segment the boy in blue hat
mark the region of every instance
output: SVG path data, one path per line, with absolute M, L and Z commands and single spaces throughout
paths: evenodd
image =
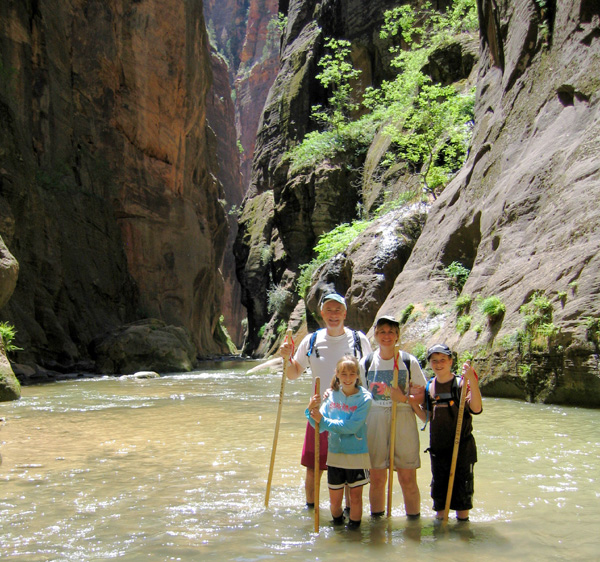
M 482 400 L 476 372 L 467 361 L 462 368 L 462 378 L 456 377 L 451 370 L 453 364 L 452 353 L 446 344 L 437 344 L 429 348 L 427 355 L 428 362 L 435 375 L 427 384 L 423 409 L 420 416 L 425 422 L 430 421 L 430 446 L 428 450 L 430 454 L 432 475 L 431 494 L 438 519 L 442 519 L 444 514 L 457 422 L 462 384 L 468 384 L 460 440 L 457 463 L 450 505 L 450 509 L 455 510 L 458 521 L 468 521 L 470 510 L 473 506 L 474 480 L 473 470 L 474 464 L 477 460 L 477 452 L 475 440 L 472 434 L 472 416 L 482 413 Z

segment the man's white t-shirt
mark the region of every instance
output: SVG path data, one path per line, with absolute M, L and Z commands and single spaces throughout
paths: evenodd
M 312 375 L 313 385 L 317 375 L 321 380 L 321 389 L 327 388 L 334 375 L 337 362 L 346 354 L 355 355 L 359 361 L 361 357 L 360 351 L 357 349 L 355 354 L 354 331 L 344 327 L 344 334 L 339 336 L 329 336 L 326 329 L 319 329 L 317 335 L 310 358 L 307 354 L 312 334 L 305 336 L 298 347 L 294 359 L 302 366 L 303 370 L 310 366 Z M 358 331 L 357 334 L 360 338 L 362 354 L 362 358 L 372 352 L 371 346 L 367 338 L 362 332 Z

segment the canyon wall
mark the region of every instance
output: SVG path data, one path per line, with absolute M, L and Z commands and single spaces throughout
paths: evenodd
M 599 264 L 600 140 L 600 4 L 591 0 L 533 2 L 529 0 L 478 1 L 480 28 L 478 61 L 469 77 L 476 85 L 475 125 L 468 157 L 462 169 L 428 210 L 427 220 L 412 250 L 399 267 L 386 269 L 398 277 L 370 292 L 353 287 L 352 273 L 374 264 L 376 251 L 362 253 L 357 250 L 374 236 L 360 237 L 315 276 L 309 302 L 303 303 L 294 292 L 300 265 L 309 261 L 318 235 L 357 217 L 355 203 L 367 204 L 365 183 L 350 172 L 360 164 L 351 153 L 294 177 L 283 155 L 310 130 L 309 107 L 327 99 L 315 77 L 325 35 L 351 40 L 354 63 L 374 84 L 389 72 L 379 39 L 374 34 L 386 3 L 291 1 L 287 12 L 288 24 L 283 43 L 281 69 L 269 94 L 258 135 L 250 187 L 243 208 L 235 251 L 251 328 L 247 351 L 259 355 L 276 351 L 277 325 L 288 318 L 300 325 L 303 314 L 316 311 L 318 286 L 344 292 L 351 301 L 349 314 L 358 329 L 370 330 L 369 321 L 378 313 L 394 314 L 403 321 L 402 346 L 421 355 L 431 343 L 444 340 L 460 354 L 469 353 L 481 374 L 484 394 L 537 401 L 600 406 L 599 342 L 600 338 Z M 286 288 L 289 299 L 279 316 L 268 309 L 269 287 Z M 456 262 L 471 271 L 464 287 L 451 286 L 446 269 Z M 494 317 L 487 314 L 484 304 L 492 296 L 504 309 Z M 457 307 L 459 297 L 470 305 L 466 308 Z
M 432 302 L 443 312 L 427 324 L 423 317 L 405 325 L 405 343 L 445 341 L 460 352 L 471 350 L 483 374 L 484 393 L 552 402 L 600 406 L 600 381 L 597 322 L 600 315 L 600 214 L 597 209 L 600 198 L 600 4 L 590 1 L 546 2 L 544 8 L 533 2 L 480 0 L 481 43 L 474 136 L 465 166 L 431 209 L 423 234 L 380 311 L 398 312 L 411 303 L 423 311 Z M 460 295 L 473 296 L 471 328 L 461 335 L 456 329 L 460 317 L 454 306 L 458 296 L 449 286 L 442 270 L 457 260 L 472 270 Z M 548 301 L 545 332 L 530 333 L 535 312 L 532 295 L 543 295 Z M 504 314 L 489 320 L 480 307 L 484 299 L 496 296 L 505 306 Z
M 287 9 L 279 8 L 287 18 L 282 40 L 280 69 L 266 101 L 258 131 L 250 183 L 240 218 L 238 235 L 234 249 L 239 277 L 242 284 L 242 301 L 248 310 L 249 336 L 245 350 L 249 353 L 260 355 L 269 351 L 270 344 L 258 335 L 264 325 L 273 337 L 280 323 L 291 313 L 299 300 L 293 296 L 299 265 L 310 261 L 314 244 L 318 236 L 339 224 L 356 219 L 359 197 L 356 173 L 348 170 L 358 162 L 331 162 L 300 177 L 287 176 L 289 164 L 283 156 L 315 126 L 310 117 L 312 105 L 326 102 L 327 93 L 315 77 L 319 70 L 317 63 L 324 53 L 324 44 L 327 37 L 342 37 L 352 41 L 352 55 L 354 62 L 362 71 L 359 87 L 363 88 L 392 75 L 386 45 L 378 36 L 385 10 L 396 5 L 391 1 L 378 0 L 373 2 L 345 1 L 309 2 L 291 1 Z M 279 286 L 291 295 L 281 315 L 274 317 L 268 310 L 268 293 Z
M 13 296 L 0 312 L 1 318 L 16 325 L 18 345 L 25 350 L 16 354 L 17 361 L 39 363 L 48 367 L 95 369 L 88 345 L 93 339 L 121 324 L 152 317 L 189 330 L 200 356 L 227 352 L 219 327 L 223 281 L 220 271 L 228 230 L 214 133 L 207 124 L 207 99 L 212 81 L 211 63 L 201 1 L 125 0 L 56 2 L 48 1 L 4 1 L 0 7 L 1 82 L 0 87 L 0 160 L 1 236 L 19 264 L 19 277 Z
M 227 243 L 223 266 L 225 282 L 222 310 L 229 333 L 238 346 L 242 345 L 245 332 L 242 321 L 246 318 L 246 311 L 241 302 L 241 287 L 236 276 L 233 245 L 237 232 L 237 212 L 248 186 L 258 124 L 269 89 L 275 78 L 279 65 L 280 28 L 277 23 L 278 0 L 230 0 L 223 2 L 207 0 L 204 7 L 214 60 L 218 59 L 218 69 L 213 68 L 213 73 L 217 78 L 213 87 L 214 108 L 231 106 L 235 119 L 235 130 L 231 129 L 230 110 L 223 112 L 215 119 L 209 106 L 209 123 L 216 121 L 226 126 L 217 126 L 217 139 L 223 150 L 219 150 L 227 177 L 221 179 L 224 187 L 229 215 L 230 234 Z

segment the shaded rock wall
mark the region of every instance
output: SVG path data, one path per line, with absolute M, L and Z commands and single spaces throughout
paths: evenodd
M 283 155 L 313 127 L 310 116 L 312 106 L 325 101 L 326 93 L 315 78 L 318 71 L 317 63 L 323 54 L 323 44 L 326 37 L 346 38 L 352 42 L 354 60 L 363 72 L 359 88 L 375 83 L 390 75 L 388 52 L 378 35 L 385 9 L 394 6 L 395 2 L 379 0 L 371 2 L 345 1 L 310 2 L 291 1 L 287 10 L 280 6 L 289 20 L 282 41 L 280 70 L 270 90 L 261 119 L 256 143 L 250 184 L 240 218 L 238 239 L 234 248 L 239 279 L 242 285 L 242 300 L 248 311 L 250 337 L 245 351 L 254 352 L 259 345 L 258 330 L 270 320 L 267 304 L 268 291 L 282 283 L 286 290 L 292 291 L 299 264 L 310 261 L 315 239 L 341 222 L 349 221 L 356 217 L 356 204 L 359 200 L 356 176 L 344 162 L 332 162 L 301 177 L 289 177 Z
M 8 250 L 1 236 L 0 239 L 0 306 L 4 305 L 12 295 L 18 278 L 18 263 L 12 254 Z M 6 354 L 5 343 L 1 334 L 0 337 L 0 402 L 18 399 L 21 395 L 19 382 L 16 378 Z
M 236 143 L 237 135 L 235 124 L 235 108 L 232 100 L 229 74 L 226 61 L 219 54 L 212 52 L 211 59 L 213 82 L 207 105 L 207 121 L 214 134 L 214 141 L 217 159 L 216 177 L 223 187 L 228 218 L 229 231 L 221 268 L 224 282 L 221 309 L 228 332 L 234 343 L 239 347 L 243 339 L 242 319 L 246 316 L 245 310 L 241 303 L 241 288 L 235 274 L 235 262 L 233 256 L 233 244 L 237 231 L 237 216 L 232 210 L 239 206 L 243 198 L 244 191 L 240 169 L 239 151 Z
M 404 333 L 405 344 L 445 340 L 459 351 L 474 350 L 484 376 L 483 392 L 553 402 L 600 405 L 600 379 L 597 344 L 589 340 L 585 317 L 600 317 L 600 248 L 598 204 L 600 200 L 600 74 L 600 4 L 586 1 L 548 2 L 543 12 L 536 3 L 523 0 L 494 2 L 482 0 L 479 5 L 482 35 L 476 110 L 476 125 L 470 155 L 462 171 L 433 206 L 424 231 L 381 312 L 398 312 L 410 303 L 423 308 L 426 302 L 434 302 L 445 311 L 434 320 L 439 329 L 434 336 L 423 320 L 409 323 Z M 470 329 L 462 337 L 456 332 L 457 317 L 454 305 L 457 295 L 450 290 L 441 270 L 456 260 L 473 269 L 462 292 L 480 298 L 499 296 L 507 308 L 503 318 L 489 325 L 475 302 L 472 307 L 472 326 L 481 325 L 482 332 Z M 516 333 L 524 330 L 524 318 L 519 307 L 528 302 L 534 290 L 543 292 L 553 304 L 553 322 L 560 332 L 550 340 L 547 350 L 531 354 L 514 342 Z
M 211 124 L 215 121 L 221 122 L 222 126 L 214 127 L 219 145 L 225 150 L 219 150 L 225 157 L 219 157 L 224 173 L 218 176 L 223 184 L 229 211 L 239 208 L 249 182 L 250 171 L 259 119 L 270 87 L 277 73 L 279 62 L 280 31 L 275 23 L 277 18 L 278 0 L 228 0 L 222 3 L 209 0 L 203 4 L 212 46 L 219 55 L 213 53 L 213 73 L 216 77 L 213 87 L 213 109 L 218 108 L 219 116 L 215 117 L 213 110 L 209 106 L 209 120 Z M 247 314 L 241 302 L 241 287 L 236 276 L 233 245 L 237 232 L 237 212 L 232 212 L 229 217 L 230 231 L 223 266 L 225 285 L 222 308 L 228 330 L 234 342 L 241 347 L 244 334 L 242 323 Z M 230 117 L 235 114 L 235 130 Z
M 227 60 L 230 82 L 234 92 L 237 134 L 242 149 L 240 159 L 244 191 L 249 183 L 256 135 L 259 121 L 269 89 L 275 79 L 279 66 L 280 31 L 275 23 L 279 8 L 279 0 L 228 0 L 221 2 L 206 0 L 204 4 L 204 10 L 210 35 L 216 49 Z
M 215 145 L 206 123 L 206 99 L 212 79 L 201 0 L 179 3 L 167 0 L 98 2 L 83 0 L 67 4 L 48 0 L 43 2 L 3 2 L 0 8 L 0 37 L 2 64 L 0 107 L 2 138 L 0 185 L 3 213 L 14 221 L 14 235 L 5 241 L 19 262 L 21 271 L 14 296 L 1 312 L 18 330 L 18 344 L 27 349 L 17 359 L 66 366 L 88 361 L 88 343 L 99 334 L 121 324 L 149 316 L 189 329 L 200 354 L 220 353 L 226 349 L 215 341 L 223 282 L 218 272 L 227 238 L 227 222 L 222 203 L 223 189 L 213 172 L 217 167 Z
M 541 401 L 599 406 L 600 402 L 599 342 L 600 334 L 598 204 L 600 200 L 599 126 L 600 8 L 597 2 L 574 0 L 567 2 L 479 1 L 480 47 L 477 56 L 469 42 L 459 45 L 465 76 L 473 64 L 477 82 L 476 123 L 471 150 L 462 170 L 433 205 L 421 237 L 378 312 L 400 315 L 409 305 L 415 308 L 403 330 L 403 346 L 415 350 L 444 339 L 459 352 L 470 351 L 475 355 L 485 394 Z M 356 65 L 376 84 L 387 72 L 382 46 L 366 31 L 377 29 L 377 14 L 384 3 L 364 4 L 307 1 L 289 3 L 288 26 L 283 40 L 281 69 L 268 97 L 258 135 L 250 188 L 245 200 L 235 252 L 252 334 L 265 324 L 274 334 L 278 328 L 266 306 L 270 288 L 277 286 L 293 293 L 298 265 L 309 261 L 316 236 L 341 222 L 355 218 L 347 203 L 358 198 L 351 169 L 357 164 L 349 154 L 345 162 L 329 162 L 292 178 L 282 155 L 310 130 L 309 109 L 326 95 L 314 79 L 325 35 L 351 39 Z M 320 285 L 352 290 L 351 276 L 360 260 L 350 248 L 320 271 L 306 306 L 312 310 Z M 528 340 L 523 308 L 534 294 L 542 294 L 550 301 L 551 317 L 542 333 Z M 457 260 L 472 271 L 460 295 L 450 286 L 444 269 Z M 470 327 L 458 333 L 457 297 L 471 297 Z M 489 296 L 500 297 L 506 312 L 490 322 L 479 305 Z M 433 55 L 427 69 L 445 84 L 452 80 Z M 374 207 L 387 185 L 383 184 L 363 193 L 368 208 Z M 254 336 L 247 350 L 272 351 L 272 343 Z M 298 321 L 298 298 L 285 302 L 285 312 Z M 373 145 L 369 158 L 382 151 Z
M 333 291 L 345 296 L 348 309 L 346 323 L 350 326 L 361 326 L 366 332 L 374 323 L 379 304 L 383 302 L 392 289 L 394 281 L 408 260 L 426 222 L 428 205 L 421 203 L 416 203 L 410 206 L 392 211 L 375 221 L 348 246 L 347 250 L 327 262 L 317 270 L 313 276 L 313 283 L 306 299 L 306 309 L 311 313 L 314 320 L 312 327 L 322 324 L 319 312 L 319 305 L 322 297 Z
M 12 369 L 9 361 L 6 355 L 5 346 L 2 338 L 0 335 L 0 402 L 18 400 L 21 396 L 21 386 Z

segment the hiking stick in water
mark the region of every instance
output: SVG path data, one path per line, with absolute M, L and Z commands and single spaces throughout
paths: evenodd
M 269 471 L 265 499 L 265 507 L 268 507 L 275 459 L 276 450 L 281 417 L 286 377 L 286 370 L 290 360 L 283 360 L 283 372 L 282 376 L 278 409 L 271 455 Z M 293 344 L 292 334 L 292 330 L 288 329 L 284 340 Z
M 387 518 L 391 517 L 393 481 L 394 477 L 394 466 L 396 426 L 396 410 L 397 404 L 392 399 L 392 405 L 390 429 L 390 440 L 389 461 L 388 478 L 387 501 Z M 398 388 L 399 352 L 399 346 L 394 346 L 394 364 L 392 388 Z
M 314 531 L 319 534 L 319 510 L 320 488 L 320 423 L 315 421 L 315 436 L 314 449 L 315 453 L 314 466 Z M 316 376 L 315 383 L 315 394 L 320 396 L 320 378 Z
M 465 369 L 463 365 L 463 377 L 459 408 L 456 427 L 454 445 L 451 463 L 446 500 L 442 524 L 445 528 L 448 522 L 451 501 L 455 476 L 461 433 L 468 384 L 464 375 Z M 470 367 L 470 362 L 464 363 Z

